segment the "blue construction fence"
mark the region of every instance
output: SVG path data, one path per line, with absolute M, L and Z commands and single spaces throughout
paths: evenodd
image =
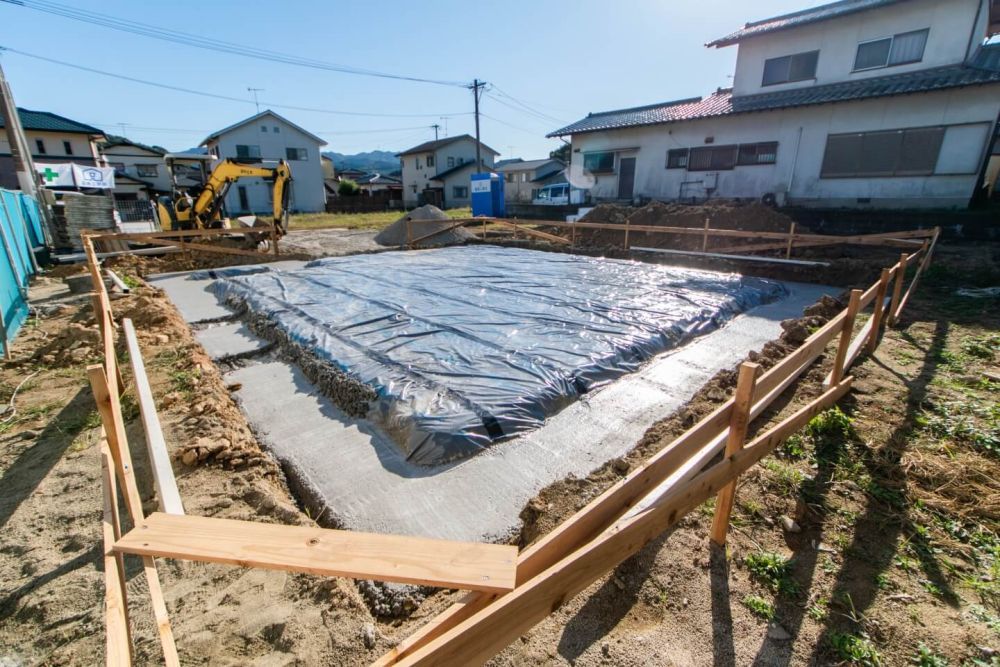
M 35 272 L 31 254 L 34 248 L 45 247 L 41 214 L 38 203 L 35 199 L 18 191 L 0 189 L 0 231 L 2 231 L 3 251 L 0 257 L 0 311 L 3 317 L 4 340 L 12 340 L 28 317 L 29 311 L 26 295 L 29 281 Z

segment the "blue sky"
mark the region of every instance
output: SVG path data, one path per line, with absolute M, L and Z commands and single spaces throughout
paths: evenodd
M 482 140 L 506 157 L 541 158 L 560 143 L 543 135 L 590 112 L 706 94 L 730 83 L 737 48 L 707 49 L 702 45 L 751 21 L 819 4 L 814 0 L 770 0 L 751 3 L 728 0 L 605 0 L 473 2 L 466 0 L 351 2 L 285 2 L 178 0 L 158 2 L 72 2 L 74 8 L 335 64 L 448 81 L 471 81 L 475 76 L 497 86 L 482 99 Z M 247 87 L 262 88 L 260 100 L 330 143 L 325 149 L 348 153 L 374 149 L 400 150 L 434 137 L 430 124 L 447 125 L 447 134 L 473 133 L 472 92 L 458 87 L 398 81 L 317 70 L 199 49 L 126 33 L 0 2 L 0 46 L 119 74 L 248 100 L 244 102 L 210 99 L 83 72 L 9 52 L 0 56 L 18 106 L 55 112 L 118 134 L 140 141 L 178 150 L 196 145 L 209 133 L 255 113 Z M 277 104 L 361 113 L 352 116 L 280 108 Z

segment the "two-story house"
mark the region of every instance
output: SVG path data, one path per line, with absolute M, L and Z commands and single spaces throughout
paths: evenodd
M 282 159 L 288 162 L 292 176 L 289 210 L 296 212 L 321 212 L 325 210 L 326 198 L 323 169 L 320 156 L 321 147 L 327 144 L 324 140 L 270 110 L 266 110 L 211 134 L 201 144 L 217 159 L 236 158 L 249 163 L 274 163 Z M 231 215 L 268 213 L 272 207 L 272 186 L 261 179 L 242 179 L 231 188 L 226 197 L 226 208 Z
M 155 199 L 158 195 L 171 193 L 171 178 L 164 161 L 167 151 L 162 147 L 145 145 L 120 136 L 110 135 L 106 139 L 98 144 L 99 152 L 109 166 L 114 168 L 116 173 L 114 196 L 117 200 Z
M 530 203 L 539 188 L 552 183 L 565 182 L 565 165 L 561 160 L 550 158 L 531 160 L 515 159 L 503 160 L 495 164 L 494 171 L 504 177 L 504 201 Z
M 593 184 L 590 195 L 596 199 L 702 200 L 710 197 L 762 199 L 808 206 L 965 207 L 983 186 L 989 147 L 1000 117 L 1000 44 L 985 42 L 998 28 L 997 3 L 990 0 L 846 0 L 752 23 L 706 46 L 715 47 L 739 46 L 732 86 L 702 97 L 592 114 L 548 136 L 572 136 L 572 173 Z
M 106 138 L 104 132 L 99 129 L 50 112 L 30 110 L 18 107 L 18 113 L 34 162 L 39 165 L 62 163 L 72 163 L 95 166 L 102 163 L 98 148 L 98 142 Z M 10 148 L 5 132 L 0 132 L 0 187 L 14 189 L 19 188 L 13 165 Z M 0 128 L 4 128 L 4 119 L 0 113 Z
M 472 173 L 476 173 L 476 140 L 468 133 L 424 143 L 397 154 L 401 161 L 404 207 L 411 208 L 425 204 L 433 204 L 443 209 L 471 206 L 470 186 Z M 481 171 L 492 171 L 497 152 L 484 144 L 480 143 Z

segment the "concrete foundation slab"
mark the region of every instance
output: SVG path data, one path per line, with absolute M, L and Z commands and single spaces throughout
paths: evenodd
M 262 352 L 271 346 L 267 342 L 254 335 L 244 323 L 240 322 L 210 323 L 203 328 L 195 331 L 195 337 L 212 360 L 217 361 L 245 356 Z
M 584 476 L 604 463 L 631 450 L 649 426 L 681 407 L 717 371 L 735 366 L 750 351 L 781 335 L 780 320 L 800 316 L 804 307 L 836 289 L 785 282 L 789 297 L 748 311 L 717 330 L 655 358 L 639 370 L 589 394 L 548 419 L 541 428 L 493 446 L 477 456 L 437 468 L 408 464 L 397 445 L 366 421 L 348 417 L 320 393 L 295 366 L 269 354 L 251 359 L 247 364 L 226 374 L 227 382 L 242 385 L 235 394 L 247 418 L 268 449 L 282 462 L 292 481 L 322 506 L 323 515 L 346 529 L 474 541 L 506 539 L 519 528 L 519 515 L 525 504 L 545 486 L 570 475 Z M 233 316 L 205 290 L 210 280 L 194 280 L 183 274 L 157 279 L 189 322 Z M 225 356 L 260 344 L 237 323 L 205 328 L 197 335 L 212 355 Z
M 802 308 L 833 290 L 803 285 L 788 285 L 791 293 L 788 299 L 757 308 L 734 319 L 725 327 L 657 359 L 638 372 L 625 377 L 571 405 L 547 421 L 542 428 L 489 449 L 456 465 L 432 468 L 406 463 L 395 444 L 365 422 L 347 417 L 316 390 L 296 368 L 278 360 L 235 370 L 226 376 L 227 381 L 243 385 L 236 395 L 251 423 L 293 477 L 303 484 L 338 524 L 350 529 L 466 540 L 504 539 L 518 529 L 518 516 L 527 501 L 548 484 L 571 475 L 584 476 L 607 461 L 629 452 L 650 425 L 680 408 L 716 371 L 735 366 L 749 351 L 780 335 L 780 320 L 801 315 Z

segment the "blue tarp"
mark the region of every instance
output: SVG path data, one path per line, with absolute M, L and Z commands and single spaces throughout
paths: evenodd
M 240 304 L 326 364 L 375 391 L 367 416 L 395 439 L 412 462 L 429 465 L 469 456 L 496 441 L 536 428 L 548 417 L 589 391 L 634 370 L 654 356 L 717 327 L 743 311 L 787 294 L 782 284 L 758 278 L 627 261 L 490 246 L 464 246 L 417 252 L 396 252 L 323 259 L 293 271 L 270 270 L 242 275 L 234 269 L 212 285 L 217 295 Z
M 0 190 L 0 224 L 5 242 L 3 252 L 0 256 L 0 311 L 3 315 L 4 331 L 7 340 L 13 339 L 28 316 L 28 304 L 22 292 L 27 288 L 29 279 L 34 273 L 31 257 L 32 248 L 44 246 L 40 213 L 37 202 L 32 198 L 20 192 Z M 11 250 L 8 256 L 7 246 Z

